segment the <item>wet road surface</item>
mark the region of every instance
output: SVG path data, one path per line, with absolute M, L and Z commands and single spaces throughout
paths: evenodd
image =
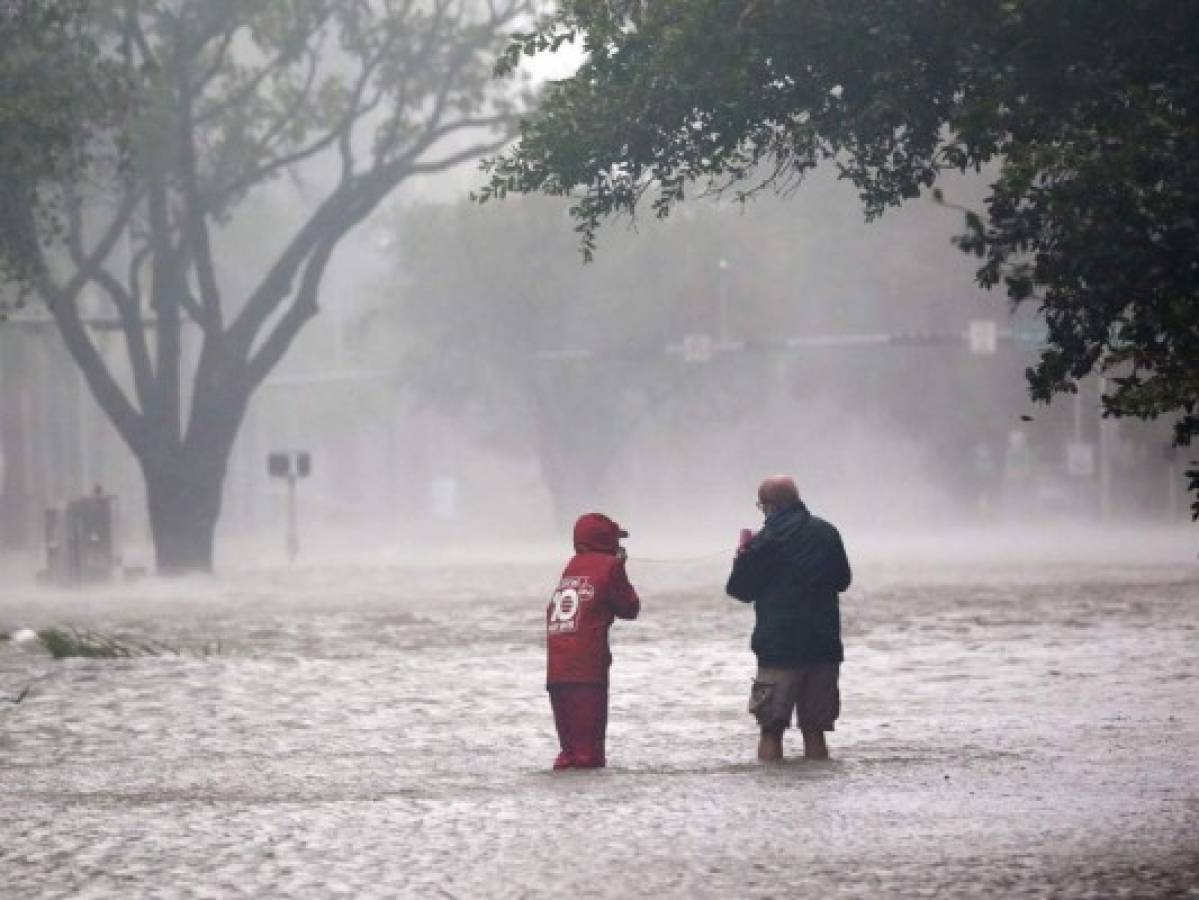
M 855 587 L 842 599 L 848 659 L 842 677 L 843 717 L 830 740 L 834 761 L 762 767 L 752 761 L 757 736 L 744 708 L 753 663 L 747 647 L 752 612 L 722 596 L 726 560 L 629 565 L 645 604 L 641 620 L 616 627 L 608 770 L 550 775 L 556 744 L 543 686 L 542 616 L 561 562 L 408 566 L 384 563 L 240 569 L 212 578 L 122 585 L 72 594 L 20 587 L 0 597 L 0 630 L 63 622 L 192 647 L 221 640 L 219 656 L 53 661 L 32 644 L 0 643 L 0 696 L 32 686 L 23 703 L 0 705 L 0 897 L 389 897 L 1199 896 L 1199 567 L 1184 558 L 1174 561 L 938 567 L 858 563 Z

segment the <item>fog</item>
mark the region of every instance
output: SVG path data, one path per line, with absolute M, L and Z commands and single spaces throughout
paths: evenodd
M 1167 424 L 1100 420 L 1095 379 L 1048 407 L 1030 404 L 1022 373 L 1037 357 L 1038 324 L 1031 310 L 1011 311 L 1003 295 L 974 287 L 972 261 L 950 244 L 962 224 L 957 211 L 923 199 L 867 224 L 852 191 L 822 171 L 787 197 L 765 195 L 746 206 L 701 199 L 667 220 L 614 221 L 603 231 L 596 261 L 584 265 L 563 204 L 526 198 L 479 207 L 462 195 L 470 168 L 399 195 L 341 246 L 322 292 L 320 314 L 256 395 L 233 452 L 218 535 L 218 558 L 249 544 L 282 555 L 286 491 L 266 473 L 265 456 L 276 449 L 310 451 L 313 474 L 297 486 L 303 553 L 320 555 L 322 546 L 397 551 L 553 540 L 579 512 L 602 509 L 630 527 L 639 541 L 715 550 L 755 520 L 754 489 L 765 473 L 791 472 L 811 506 L 850 530 L 905 534 L 994 527 L 1024 531 L 1070 522 L 1129 527 L 1185 523 L 1185 488 Z M 34 427 L 21 437 L 37 466 L 7 474 L 30 499 L 4 532 L 22 538 L 32 568 L 40 509 L 102 485 L 119 497 L 126 563 L 145 565 L 150 557 L 143 491 L 130 455 L 82 386 L 51 331 L 17 347 L 11 333 L 6 356 L 24 352 L 30 364 L 8 369 L 8 391 L 25 390 L 21 416 L 10 414 L 8 428 Z M 304 209 L 304 190 L 292 184 L 278 186 L 216 240 L 230 280 L 271 250 L 271 236 Z M 985 191 L 985 176 L 948 183 L 950 200 L 969 207 Z M 970 349 L 971 322 L 995 329 L 991 345 Z M 1088 467 L 1070 474 L 1067 446 L 1089 447 Z
M 1098 377 L 1047 407 L 1030 403 L 1025 378 L 1045 340 L 1037 312 L 975 285 L 976 261 L 953 246 L 965 209 L 979 209 L 993 172 L 944 179 L 945 204 L 924 196 L 867 223 L 858 196 L 828 168 L 741 205 L 722 195 L 691 198 L 663 221 L 644 213 L 605 224 L 594 261 L 585 264 L 566 202 L 540 197 L 473 203 L 482 176 L 475 161 L 405 182 L 339 243 L 319 290 L 319 311 L 252 396 L 225 474 L 213 573 L 158 578 L 142 470 L 90 392 L 49 320 L 30 312 L 0 325 L 0 888 L 5 896 L 816 896 L 1183 896 L 1198 889 L 1194 686 L 1199 569 L 1180 452 L 1170 449 L 1171 422 L 1102 419 Z M 756 486 L 778 472 L 792 475 L 807 506 L 839 528 L 856 576 L 844 598 L 846 697 L 829 764 L 790 760 L 774 771 L 752 762 L 757 732 L 744 711 L 752 614 L 722 593 L 740 528 L 760 528 Z M 615 629 L 610 770 L 549 778 L 554 728 L 544 696 L 544 604 L 571 549 L 571 523 L 587 511 L 604 511 L 627 529 L 628 571 L 645 604 L 641 620 Z M 333 150 L 259 187 L 211 231 L 221 291 L 244 297 L 339 175 Z M 99 571 L 55 575 L 63 552 L 47 512 L 96 495 L 113 502 L 112 552 Z M 113 658 L 53 659 L 36 633 L 57 626 L 162 650 Z M 95 349 L 127 391 L 135 380 L 118 333 L 96 326 Z M 184 392 L 201 363 L 201 328 L 183 327 Z M 274 453 L 308 455 L 294 484 L 267 469 Z M 565 869 L 545 848 L 594 846 Z M 774 822 L 761 814 L 780 807 L 803 812 Z
M 827 165 L 782 193 L 767 191 L 743 206 L 720 196 L 695 198 L 662 222 L 649 212 L 607 223 L 594 262 L 584 265 L 565 201 L 523 197 L 481 206 L 468 199 L 483 177 L 472 162 L 406 183 L 339 244 L 319 295 L 320 311 L 253 397 L 231 457 L 218 527 L 217 558 L 282 552 L 287 490 L 265 470 L 271 451 L 310 452 L 313 472 L 297 486 L 303 553 L 320 557 L 322 548 L 404 553 L 558 540 L 574 515 L 593 508 L 607 511 L 647 542 L 714 550 L 755 519 L 754 488 L 766 473 L 791 472 L 811 506 L 852 530 L 896 534 L 1044 530 L 1066 523 L 1122 528 L 1183 526 L 1188 517 L 1182 458 L 1170 447 L 1171 423 L 1101 420 L 1097 377 L 1045 408 L 1029 402 L 1023 372 L 1036 361 L 1044 332 L 1032 307 L 1012 310 L 1002 293 L 975 286 L 975 261 L 951 244 L 962 229 L 962 208 L 980 209 L 991 173 L 944 178 L 945 205 L 924 196 L 867 223 L 855 193 Z M 0 331 L 5 440 L 0 451 L 0 531 L 7 547 L 37 569 L 44 509 L 101 488 L 117 497 L 124 564 L 145 567 L 152 560 L 143 478 L 129 452 L 94 401 L 52 328 Z M 332 152 L 304 162 L 259 189 L 212 233 L 221 287 L 228 295 L 243 296 L 338 176 Z M 131 382 L 121 342 L 101 336 L 96 345 L 120 381 Z M 534 81 L 567 74 L 578 56 L 568 52 L 532 67 Z M 184 334 L 185 395 L 200 351 L 196 328 Z
M 477 208 L 454 189 L 397 199 L 340 252 L 323 298 L 322 315 L 260 393 L 240 443 L 226 496 L 225 542 L 279 533 L 281 488 L 264 477 L 262 458 L 268 449 L 302 448 L 313 452 L 314 475 L 300 486 L 302 525 L 315 550 L 323 539 L 394 548 L 552 539 L 581 511 L 600 508 L 632 527 L 640 540 L 723 548 L 738 525 L 753 525 L 755 484 L 768 472 L 792 472 L 812 506 L 850 528 L 908 533 L 994 526 L 1021 530 L 1067 522 L 1183 524 L 1185 508 L 1181 468 L 1168 452 L 1169 424 L 1100 421 L 1095 380 L 1048 408 L 1029 402 L 1022 371 L 1036 359 L 1038 324 L 1029 309 L 1012 313 L 1003 295 L 974 287 L 972 261 L 951 245 L 961 214 L 925 199 L 867 224 L 852 191 L 821 171 L 791 197 L 765 196 L 747 206 L 701 200 L 667 220 L 616 221 L 603 232 L 596 261 L 584 265 L 563 205 L 536 198 Z M 970 352 L 971 321 L 991 322 L 1000 335 L 990 352 Z M 985 177 L 949 184 L 949 195 L 966 206 L 980 197 Z M 1091 469 L 1071 476 L 1066 462 L 1070 442 L 1091 447 Z

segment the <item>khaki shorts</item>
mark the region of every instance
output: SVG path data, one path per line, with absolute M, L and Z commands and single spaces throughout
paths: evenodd
M 754 680 L 747 711 L 755 717 L 764 731 L 781 731 L 790 726 L 794 709 L 796 726 L 802 731 L 832 731 L 840 712 L 839 679 L 840 663 L 815 663 L 792 668 L 772 668 L 760 667 Z

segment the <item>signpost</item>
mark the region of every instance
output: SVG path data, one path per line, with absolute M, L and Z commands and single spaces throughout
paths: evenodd
M 285 478 L 288 486 L 288 507 L 286 545 L 289 561 L 294 562 L 299 553 L 298 524 L 298 515 L 296 497 L 296 479 L 309 477 L 311 469 L 310 453 L 303 451 L 289 452 L 285 451 L 270 452 L 267 458 L 268 472 L 271 477 Z

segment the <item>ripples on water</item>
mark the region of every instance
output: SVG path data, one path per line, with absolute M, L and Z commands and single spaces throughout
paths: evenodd
M 119 587 L 72 595 L 22 589 L 0 599 L 0 628 L 63 622 L 194 646 L 221 640 L 221 657 L 51 661 L 33 648 L 0 644 L 0 695 L 33 684 L 25 702 L 0 708 L 0 896 L 105 896 L 838 896 L 892 895 L 1167 896 L 1198 887 L 1199 580 L 1190 564 L 1094 569 L 1034 566 L 968 574 L 859 566 L 857 586 L 845 597 L 844 718 L 830 741 L 836 760 L 763 768 L 751 762 L 756 740 L 744 703 L 753 664 L 747 648 L 752 613 L 722 596 L 723 561 L 685 566 L 631 566 L 645 602 L 641 621 L 616 626 L 608 771 L 551 776 L 555 740 L 543 686 L 542 615 L 559 562 L 513 566 L 328 566 Z

